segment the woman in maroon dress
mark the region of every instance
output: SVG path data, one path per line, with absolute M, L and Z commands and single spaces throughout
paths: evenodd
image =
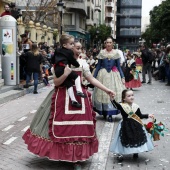
M 51 91 L 39 108 L 29 128 L 23 136 L 24 141 L 28 146 L 28 150 L 37 155 L 41 157 L 47 157 L 52 160 L 72 162 L 84 161 L 86 160 L 95 153 L 98 152 L 98 141 L 95 130 L 96 128 L 96 115 L 92 108 L 91 98 L 91 94 L 85 89 L 82 91 L 89 97 L 83 98 L 75 95 L 78 102 L 82 104 L 82 108 L 78 108 L 72 107 L 70 100 L 67 93 L 66 87 L 60 85 L 63 83 L 63 82 L 71 72 L 72 70 L 67 66 L 64 71 L 64 74 L 58 78 L 54 78 L 55 89 Z M 91 75 L 88 64 L 82 59 L 78 59 L 78 61 L 82 67 L 78 68 L 77 72 L 78 72 L 80 76 L 82 72 L 83 75 L 90 83 L 106 92 L 108 95 L 112 96 L 116 95 L 112 91 L 104 86 L 97 80 Z M 77 58 L 81 51 L 81 45 L 79 42 L 75 42 L 75 45 L 73 50 L 76 58 Z

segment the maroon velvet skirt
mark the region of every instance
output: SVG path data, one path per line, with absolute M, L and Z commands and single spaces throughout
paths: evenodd
M 82 104 L 82 108 L 76 108 L 71 106 L 71 102 L 65 87 L 55 88 L 47 97 L 41 105 L 36 114 L 29 128 L 23 136 L 24 141 L 28 146 L 28 150 L 33 153 L 41 157 L 47 157 L 52 160 L 59 161 L 66 161 L 71 162 L 84 161 L 86 160 L 95 153 L 98 152 L 98 141 L 95 130 L 96 124 L 96 114 L 92 109 L 91 94 L 85 89 L 82 90 L 87 96 L 87 98 L 82 98 L 75 95 L 78 102 Z

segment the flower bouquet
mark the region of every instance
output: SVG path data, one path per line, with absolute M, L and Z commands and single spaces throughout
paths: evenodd
M 154 141 L 156 141 L 160 140 L 160 135 L 163 136 L 164 136 L 164 135 L 163 131 L 167 131 L 167 129 L 166 129 L 164 124 L 162 122 L 156 123 L 156 119 L 152 120 L 154 121 L 147 123 L 149 124 L 145 124 L 145 127 L 149 134 L 150 132 L 151 136 L 151 139 L 152 137 Z

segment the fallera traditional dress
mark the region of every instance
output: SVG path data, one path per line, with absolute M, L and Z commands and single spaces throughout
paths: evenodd
M 138 88 L 142 86 L 139 75 L 139 72 L 136 68 L 136 64 L 134 59 L 129 60 L 127 61 L 127 65 L 125 71 L 126 72 L 125 75 L 125 84 L 126 88 Z
M 126 103 L 122 103 L 120 104 L 115 101 L 112 101 L 113 105 L 119 109 L 123 118 L 118 125 L 118 126 L 114 135 L 113 141 L 111 143 L 110 147 L 110 151 L 119 154 L 124 154 L 122 155 L 130 154 L 139 153 L 153 150 L 154 148 L 151 138 L 147 132 L 141 120 L 143 118 L 148 118 L 148 114 L 141 114 L 139 107 L 137 104 L 133 103 L 132 106 L 131 106 Z
M 95 130 L 96 128 L 96 121 L 95 117 L 96 115 L 92 108 L 91 95 L 86 89 L 83 89 L 83 93 L 87 95 L 87 98 L 81 98 L 80 96 L 76 96 L 76 92 L 75 94 L 77 101 L 82 104 L 82 108 L 78 108 L 72 107 L 70 99 L 67 93 L 66 87 L 55 87 L 55 89 L 50 92 L 37 111 L 37 112 L 31 123 L 30 127 L 23 136 L 24 141 L 28 146 L 28 150 L 33 153 L 41 157 L 46 157 L 49 159 L 57 161 L 66 161 L 71 162 L 84 161 L 86 160 L 95 153 L 98 152 L 98 141 Z M 82 67 L 81 67 L 76 70 L 80 76 L 82 72 L 85 78 L 91 74 L 87 63 L 79 59 L 78 61 Z
M 118 102 L 122 101 L 121 100 L 121 94 L 125 87 L 122 82 L 121 78 L 124 78 L 124 75 L 120 66 L 120 56 L 118 50 L 112 50 L 111 52 L 107 52 L 107 51 L 105 48 L 103 51 L 102 49 L 98 56 L 98 63 L 95 70 L 94 75 L 94 77 L 98 79 L 103 85 L 112 90 L 116 93 L 115 100 Z M 119 113 L 118 109 L 115 108 L 110 101 L 110 97 L 103 91 L 97 88 L 95 88 L 93 94 L 93 104 L 95 111 L 96 111 L 101 115 L 116 115 Z

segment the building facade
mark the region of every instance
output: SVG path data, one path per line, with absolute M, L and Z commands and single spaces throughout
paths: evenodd
M 84 45 L 85 45 L 86 41 L 86 24 L 87 6 L 87 0 L 65 0 L 63 1 L 66 7 L 66 9 L 63 15 L 63 26 L 64 32 L 68 33 L 68 34 L 72 35 L 77 39 Z
M 128 49 L 132 51 L 135 51 L 138 47 L 139 43 L 139 39 L 141 36 L 141 25 L 142 7 L 142 0 L 121 0 L 117 1 L 117 36 L 116 41 L 119 45 L 119 49 L 120 48 L 123 50 Z
M 106 25 L 111 27 L 112 28 L 112 32 L 111 33 L 113 38 L 116 39 L 116 23 L 117 19 L 116 15 L 117 9 L 116 3 L 117 5 L 117 0 L 106 0 L 105 3 L 105 23 Z

